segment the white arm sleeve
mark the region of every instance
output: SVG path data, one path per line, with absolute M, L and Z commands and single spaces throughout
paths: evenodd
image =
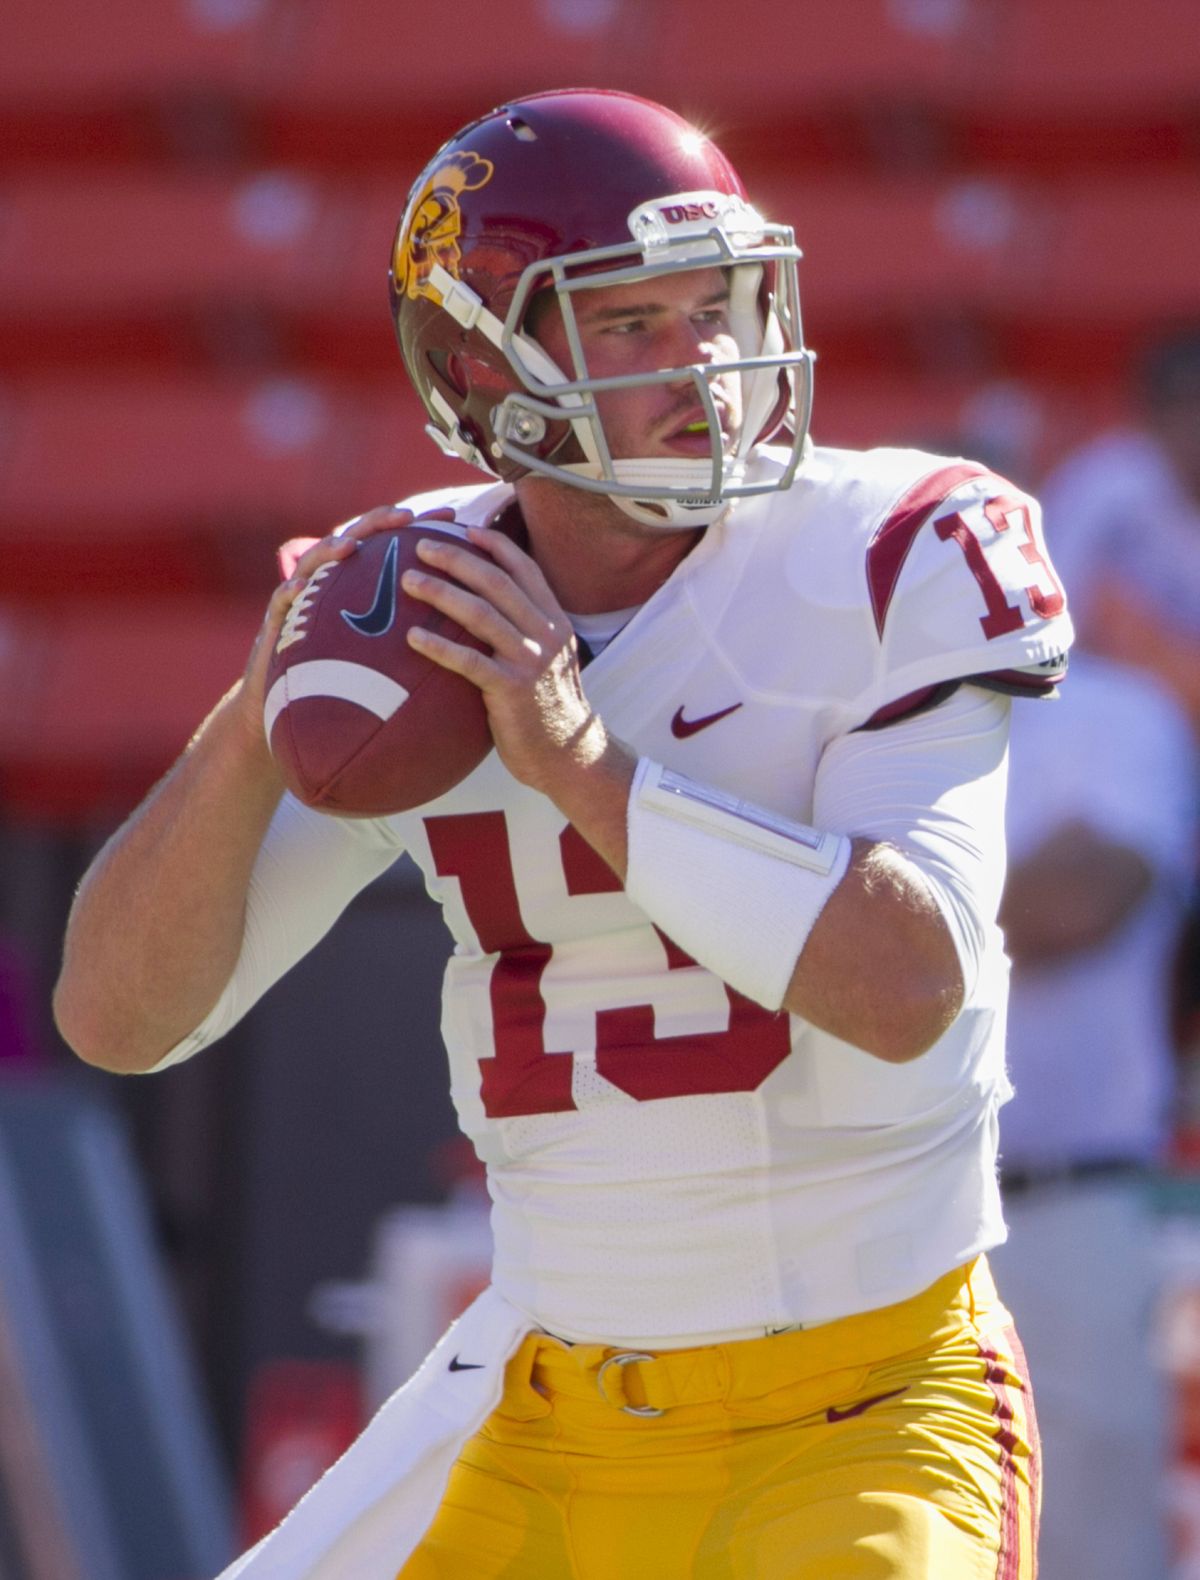
M 834 740 L 821 759 L 814 790 L 813 827 L 799 824 L 641 759 L 629 801 L 627 893 L 676 944 L 738 991 L 773 1010 L 779 1008 L 810 931 L 848 868 L 851 835 L 894 846 L 922 873 L 953 939 L 967 996 L 974 991 L 985 956 L 998 957 L 995 919 L 1004 878 L 1004 801 L 1010 704 L 1008 698 L 967 686 L 930 712 L 873 732 L 857 732 Z
M 399 857 L 402 848 L 382 820 L 344 819 L 314 811 L 287 794 L 282 801 L 264 839 L 251 876 L 241 952 L 232 975 L 216 1004 L 200 1025 L 171 1049 L 148 1073 L 179 1063 L 227 1033 L 255 1002 L 323 937 L 352 899 Z
M 992 940 L 1005 876 L 1004 808 L 1007 774 L 1007 749 L 1011 700 L 966 684 L 944 702 L 927 712 L 875 731 L 860 731 L 837 739 L 826 752 L 819 767 L 814 794 L 813 822 L 820 828 L 885 842 L 898 848 L 923 874 L 956 945 L 967 998 L 972 994 L 988 944 Z M 1053 708 L 1054 701 L 1030 701 L 1021 706 Z

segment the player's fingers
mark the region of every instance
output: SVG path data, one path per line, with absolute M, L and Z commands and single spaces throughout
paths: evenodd
M 290 608 L 307 580 L 304 576 L 294 575 L 275 587 L 268 602 L 262 621 L 250 651 L 244 673 L 244 680 L 252 698 L 261 700 L 270 655 L 279 639 Z
M 503 567 L 535 606 L 548 613 L 560 613 L 560 607 L 541 569 L 533 558 L 506 534 L 485 527 L 469 527 L 468 539 L 477 546 L 485 549 L 499 566 Z
M 282 623 L 288 610 L 308 578 L 297 571 L 290 577 L 276 586 L 268 603 L 266 624 Z
M 565 617 L 551 599 L 552 608 L 544 608 L 521 587 L 507 569 L 490 559 L 482 558 L 453 543 L 438 539 L 420 539 L 417 546 L 417 553 L 422 560 L 477 593 L 495 607 L 520 631 L 537 637 L 541 643 L 549 640 L 556 616 L 565 629 Z
M 417 651 L 442 667 L 462 676 L 484 691 L 499 675 L 499 667 L 494 660 L 474 648 L 470 648 L 420 626 L 411 626 L 406 633 L 409 644 Z
M 251 670 L 265 664 L 267 654 L 274 647 L 280 636 L 292 606 L 309 580 L 309 575 L 297 570 L 293 574 L 274 588 L 268 603 L 251 658 Z
M 417 519 L 411 509 L 395 506 L 387 506 L 374 509 L 339 525 L 321 539 L 293 539 L 281 549 L 282 563 L 286 566 L 287 575 L 276 590 L 276 613 L 281 620 L 306 581 L 324 565 L 352 556 L 361 541 L 375 533 L 407 525 Z M 453 519 L 453 511 L 444 507 L 426 513 L 418 519 L 442 522 Z
M 362 540 L 376 533 L 407 525 L 417 519 L 411 510 L 394 505 L 374 509 L 339 525 L 321 539 L 292 539 L 280 549 L 280 564 L 286 571 L 285 580 L 308 577 L 322 564 L 332 559 L 348 557 Z M 439 522 L 453 520 L 453 511 L 440 508 L 424 515 L 418 519 Z
M 519 628 L 491 601 L 444 577 L 411 568 L 401 577 L 404 592 L 437 609 L 497 652 L 510 658 L 519 656 L 533 639 Z
M 356 551 L 358 545 L 354 540 L 331 534 L 314 542 L 296 559 L 292 575 L 280 586 L 287 587 L 298 581 L 301 585 L 324 564 L 348 557 Z
M 454 511 L 445 507 L 423 513 L 419 518 L 407 507 L 393 505 L 374 508 L 334 528 L 334 536 L 359 541 L 376 533 L 407 525 L 416 520 L 453 521 Z

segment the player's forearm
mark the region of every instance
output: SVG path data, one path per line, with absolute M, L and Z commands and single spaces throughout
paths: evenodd
M 963 1004 L 963 976 L 954 944 L 921 873 L 895 849 L 865 840 L 855 840 L 849 867 L 823 907 L 792 970 L 782 1008 L 887 1062 L 905 1062 L 925 1052 L 951 1025 Z M 638 762 L 627 748 L 606 734 L 597 719 L 597 731 L 543 788 L 623 881 L 628 866 L 627 807 Z M 710 917 L 700 931 L 712 940 L 708 949 L 691 938 L 686 941 L 700 963 L 727 981 L 731 975 L 722 947 L 727 919 Z
M 826 754 L 810 827 L 647 764 L 630 801 L 627 892 L 676 944 L 728 984 L 768 1008 L 782 1007 L 887 1062 L 902 1062 L 925 1053 L 952 1024 L 995 942 L 992 920 L 998 900 L 1007 702 L 967 688 L 929 716 L 841 739 Z
M 632 750 L 608 733 L 599 717 L 591 715 L 578 737 L 547 757 L 546 773 L 537 787 L 548 796 L 612 869 L 623 882 L 628 862 L 627 813 L 630 791 L 638 761 Z
M 888 1062 L 905 1062 L 925 1052 L 950 1027 L 962 1006 L 964 990 L 962 971 L 955 945 L 922 874 L 901 853 L 883 844 L 855 839 L 850 866 L 819 915 L 799 956 L 784 1001 L 784 1007 L 825 1031 Z
M 847 873 L 831 892 L 794 964 L 782 1007 L 887 1062 L 903 1062 L 924 1053 L 948 1028 L 960 1010 L 965 986 L 955 945 L 923 876 L 908 859 L 887 845 L 858 840 Z M 634 755 L 593 716 L 578 738 L 547 757 L 548 773 L 539 785 L 623 881 L 627 876 L 629 798 L 638 764 Z M 700 932 L 713 941 L 710 950 L 679 938 L 701 964 L 728 981 L 731 975 L 721 945 L 723 922 L 719 917 Z
M 231 974 L 241 945 L 247 888 L 255 857 L 280 795 L 281 783 L 260 733 L 256 735 L 231 694 L 212 715 L 187 752 L 134 815 L 106 845 L 81 883 L 67 928 L 62 969 L 53 1001 L 61 1034 L 83 1060 L 122 1073 L 146 1070 L 205 1017 Z

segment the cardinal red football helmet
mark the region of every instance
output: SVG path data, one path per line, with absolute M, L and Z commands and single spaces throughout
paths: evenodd
M 501 106 L 459 132 L 432 159 L 409 194 L 392 253 L 391 302 L 401 353 L 431 419 L 428 430 L 442 448 L 509 482 L 534 472 L 610 497 L 636 518 L 659 525 L 704 524 L 740 496 L 789 486 L 803 454 L 811 402 L 812 356 L 802 345 L 796 272 L 798 252 L 791 227 L 766 222 L 751 205 L 737 173 L 714 143 L 674 113 L 645 99 L 612 90 L 573 89 L 535 94 Z M 579 290 L 716 265 L 730 280 L 729 318 L 741 359 L 598 380 L 590 376 L 571 301 Z M 708 416 L 711 459 L 613 459 L 595 403 L 595 390 L 690 378 Z M 548 290 L 557 292 L 574 367 L 558 368 L 526 328 L 532 299 Z M 715 376 L 741 378 L 743 425 L 734 441 L 723 440 L 711 388 Z M 765 473 L 750 466 L 752 448 L 783 430 L 791 447 L 785 467 Z

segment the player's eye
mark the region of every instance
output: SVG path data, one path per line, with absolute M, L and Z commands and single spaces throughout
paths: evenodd
M 705 308 L 695 315 L 696 321 L 701 323 L 719 328 L 727 328 L 729 321 L 728 302 L 722 301 L 721 303 Z

